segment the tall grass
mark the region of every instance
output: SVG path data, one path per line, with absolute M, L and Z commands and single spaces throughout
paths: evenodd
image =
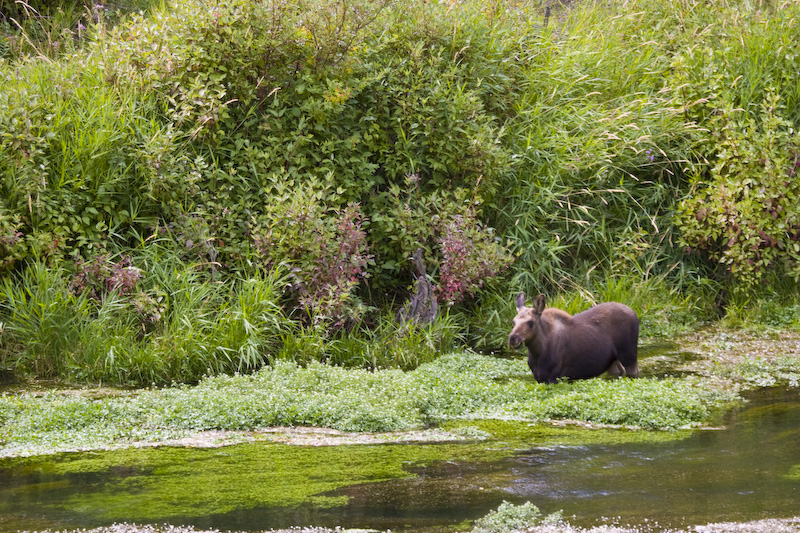
M 697 127 L 683 117 L 681 93 L 667 83 L 671 60 L 666 45 L 647 16 L 628 6 L 583 3 L 568 12 L 561 27 L 530 43 L 520 67 L 521 93 L 516 117 L 510 122 L 508 138 L 518 156 L 517 170 L 507 188 L 508 194 L 500 213 L 502 232 L 513 241 L 518 257 L 511 284 L 532 290 L 538 287 L 567 289 L 572 283 L 585 284 L 585 277 L 595 271 L 601 278 L 609 274 L 633 272 L 644 278 L 669 270 L 682 259 L 671 246 L 675 234 L 670 220 L 687 165 L 691 164 Z
M 76 353 L 88 326 L 91 304 L 86 296 L 70 294 L 66 280 L 59 270 L 50 268 L 40 263 L 36 263 L 22 274 L 19 279 L 5 278 L 0 286 L 0 306 L 7 321 L 3 334 L 13 337 L 11 345 L 17 348 L 16 353 L 12 356 L 13 366 L 30 367 L 38 376 L 53 377 L 67 373 L 75 363 Z
M 0 262 L 3 270 L 0 347 L 5 366 L 43 376 L 136 383 L 196 381 L 206 374 L 253 371 L 278 359 L 366 367 L 414 368 L 463 343 L 489 351 L 503 349 L 516 292 L 548 294 L 551 304 L 575 313 L 599 301 L 624 300 L 642 316 L 645 334 L 662 334 L 712 314 L 727 281 L 717 275 L 712 255 L 685 254 L 679 217 L 681 201 L 706 188 L 721 150 L 711 132 L 722 126 L 720 109 L 736 108 L 747 116 L 732 127 L 757 121 L 768 94 L 780 94 L 782 119 L 800 125 L 800 89 L 793 75 L 800 67 L 798 5 L 786 2 L 629 0 L 625 2 L 579 2 L 561 10 L 544 26 L 539 2 L 372 3 L 361 0 L 316 0 L 308 11 L 278 0 L 272 3 L 233 2 L 210 11 L 204 2 L 178 2 L 114 21 L 72 5 L 4 30 L 12 46 L 0 63 Z M 430 326 L 396 325 L 388 301 L 404 293 L 411 275 L 407 255 L 423 247 L 431 275 L 441 283 L 444 256 L 436 235 L 456 216 L 483 232 L 477 240 L 512 252 L 516 262 L 492 281 L 477 280 L 474 296 Z M 298 309 L 305 287 L 292 268 L 307 268 L 319 278 L 320 251 L 332 245 L 317 229 L 291 234 L 298 220 L 285 199 L 305 186 L 322 228 L 338 227 L 331 214 L 353 205 L 364 260 L 341 294 L 367 296 L 346 326 L 324 327 Z M 143 275 L 134 292 L 106 291 L 100 298 L 72 289 L 73 259 L 109 255 L 127 256 Z M 797 289 L 775 275 L 766 278 L 771 291 L 752 286 L 728 303 L 744 317 L 752 305 L 784 324 L 797 323 L 760 302 Z M 323 23 L 335 5 L 348 6 L 346 24 L 337 30 Z M 90 19 L 88 40 L 70 33 Z M 257 257 L 252 248 L 260 243 L 271 252 Z M 272 246 L 283 230 L 285 250 Z M 347 256 L 326 271 L 349 266 Z
M 154 262 L 141 262 L 142 268 L 152 267 L 136 295 L 125 295 L 113 290 L 98 300 L 89 299 L 86 291 L 76 293 L 69 285 L 66 271 L 36 263 L 17 278 L 6 278 L 0 290 L 0 306 L 6 321 L 3 343 L 11 352 L 6 363 L 20 371 L 28 370 L 39 376 L 76 380 L 107 381 L 118 383 L 141 384 L 195 381 L 206 375 L 231 372 L 248 372 L 260 368 L 279 352 L 284 336 L 296 327 L 285 315 L 279 303 L 282 281 L 279 273 L 236 280 L 229 285 L 209 282 L 197 266 L 182 263 L 175 255 L 161 256 Z
M 7 277 L 0 288 L 0 314 L 3 318 L 2 343 L 6 366 L 17 372 L 72 381 L 87 381 L 142 385 L 197 381 L 204 376 L 231 373 L 249 373 L 282 359 L 305 365 L 321 362 L 351 367 L 412 369 L 460 346 L 458 327 L 446 314 L 430 325 L 398 324 L 392 316 L 381 317 L 375 326 L 340 331 L 333 336 L 321 326 L 302 327 L 284 312 L 281 299 L 288 282 L 283 269 L 215 282 L 203 264 L 185 263 L 173 250 L 152 244 L 133 259 L 143 275 L 134 292 L 124 294 L 115 289 L 91 298 L 88 289 L 78 290 L 69 283 L 72 273 L 36 263 L 17 277 Z
M 130 13 L 150 10 L 153 5 L 164 7 L 163 0 L 120 0 L 112 4 L 106 3 L 88 2 L 80 0 L 30 0 L 26 1 L 12 0 L 0 0 L 0 35 L 3 39 L 0 43 L 0 59 L 9 59 L 13 60 L 33 57 L 47 62 L 77 51 L 92 40 L 98 31 L 102 32 L 106 24 L 116 24 Z

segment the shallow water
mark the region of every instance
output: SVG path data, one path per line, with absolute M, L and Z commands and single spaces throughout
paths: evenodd
M 514 503 L 533 502 L 545 513 L 561 510 L 573 526 L 589 526 L 608 523 L 658 529 L 719 521 L 743 521 L 796 516 L 800 511 L 800 402 L 797 391 L 769 391 L 755 394 L 748 406 L 729 413 L 724 422 L 729 429 L 700 431 L 685 439 L 654 443 L 546 447 L 521 450 L 501 460 L 487 463 L 440 462 L 414 470 L 418 477 L 370 486 L 348 487 L 335 493 L 350 495 L 350 504 L 336 512 L 353 518 L 352 525 L 399 529 L 414 529 L 441 523 L 446 515 L 451 520 L 480 517 L 506 499 Z
M 469 528 L 469 521 L 483 516 L 506 500 L 516 503 L 533 502 L 545 513 L 561 510 L 572 525 L 589 526 L 608 521 L 622 525 L 674 527 L 718 521 L 739 521 L 800 515 L 800 392 L 772 389 L 752 394 L 751 402 L 726 414 L 721 422 L 728 429 L 696 431 L 685 438 L 627 442 L 625 433 L 581 430 L 593 444 L 550 445 L 546 442 L 575 442 L 576 429 L 568 430 L 570 438 L 545 441 L 530 433 L 479 443 L 453 444 L 305 447 L 266 444 L 250 444 L 210 450 L 172 448 L 65 454 L 55 456 L 0 460 L 0 533 L 29 529 L 94 527 L 115 522 L 168 523 L 229 530 L 260 530 L 298 525 L 338 526 L 415 531 L 450 531 Z

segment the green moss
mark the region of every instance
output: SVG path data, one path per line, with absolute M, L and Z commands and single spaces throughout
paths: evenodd
M 800 481 L 800 464 L 793 466 L 789 471 L 789 473 L 784 476 L 787 479 L 796 481 Z
M 476 432 L 483 432 L 492 439 L 527 446 L 538 446 L 563 445 L 568 446 L 609 445 L 631 443 L 657 443 L 680 440 L 688 437 L 692 434 L 692 430 L 664 431 L 641 431 L 625 428 L 589 428 L 578 425 L 560 426 L 523 421 L 501 420 L 472 420 L 468 421 L 452 421 L 443 425 L 444 429 L 459 434 L 467 427 Z
M 43 508 L 60 512 L 78 512 L 96 521 L 141 521 L 214 515 L 242 509 L 307 506 L 325 508 L 346 505 L 349 498 L 331 493 L 345 486 L 414 477 L 407 467 L 445 460 L 479 462 L 496 460 L 510 452 L 484 450 L 473 444 L 302 447 L 274 444 L 249 443 L 226 448 L 201 450 L 184 448 L 136 449 L 98 453 L 66 454 L 35 458 L 10 459 L 0 462 L 0 478 L 5 468 L 28 479 L 24 490 L 39 499 Z M 12 501 L 12 493 L 19 497 L 19 488 L 10 486 L 0 489 L 0 501 Z

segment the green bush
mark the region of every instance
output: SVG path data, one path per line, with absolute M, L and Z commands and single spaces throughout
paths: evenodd
M 754 117 L 742 109 L 720 109 L 714 125 L 713 137 L 716 155 L 708 178 L 696 182 L 693 196 L 682 203 L 680 216 L 677 220 L 682 232 L 682 239 L 690 251 L 697 250 L 718 265 L 738 290 L 746 290 L 771 271 L 800 280 L 800 190 L 797 185 L 797 174 L 800 169 L 800 139 L 795 132 L 793 123 L 786 119 L 786 110 L 777 93 L 766 94 L 759 113 Z
M 349 328 L 363 319 L 366 307 L 354 293 L 358 284 L 367 274 L 367 268 L 372 262 L 364 229 L 365 221 L 359 205 L 351 204 L 338 211 L 327 207 L 321 193 L 302 189 L 289 194 L 284 201 L 270 207 L 267 222 L 254 228 L 251 236 L 265 269 L 271 269 L 285 263 L 293 280 L 292 287 L 296 307 L 315 322 L 325 323 L 332 329 Z
M 412 268 L 406 260 L 417 247 L 433 247 L 431 220 L 455 215 L 466 195 L 480 200 L 493 194 L 497 177 L 508 169 L 508 155 L 499 142 L 503 131 L 485 107 L 494 88 L 478 87 L 472 77 L 483 48 L 492 46 L 491 38 L 468 26 L 469 35 L 451 33 L 452 14 L 440 6 L 399 6 L 354 0 L 337 2 L 313 2 L 304 7 L 278 3 L 235 2 L 209 12 L 187 1 L 159 18 L 134 22 L 107 41 L 103 53 L 117 58 L 115 78 L 134 81 L 167 98 L 166 120 L 181 129 L 197 157 L 182 159 L 165 154 L 154 158 L 153 189 L 172 218 L 187 211 L 205 222 L 211 243 L 223 262 L 247 256 L 247 234 L 255 227 L 267 227 L 292 193 L 308 189 L 308 184 L 325 184 L 325 196 L 313 196 L 329 219 L 356 202 L 369 223 L 368 246 L 377 263 L 372 282 L 383 289 L 401 290 Z M 425 223 L 408 227 L 391 215 L 392 202 L 409 173 L 418 176 L 420 196 L 435 212 L 424 212 Z M 335 7 L 345 20 L 337 35 L 325 35 L 325 19 Z M 466 45 L 452 39 L 474 39 L 461 57 L 453 58 L 453 49 Z M 454 192 L 428 202 L 446 187 Z M 189 188 L 182 176 L 188 173 L 194 178 Z
M 798 233 L 796 172 L 800 145 L 796 133 L 800 118 L 800 89 L 791 73 L 798 68 L 799 55 L 791 51 L 800 31 L 796 17 L 796 6 L 786 10 L 767 4 L 758 8 L 745 4 L 724 4 L 713 17 L 705 10 L 696 14 L 707 24 L 701 46 L 685 46 L 676 51 L 672 61 L 675 84 L 682 87 L 687 116 L 708 130 L 698 147 L 702 162 L 692 174 L 690 196 L 681 204 L 676 222 L 689 253 L 698 252 L 712 263 L 717 271 L 714 276 L 731 288 L 747 294 L 770 272 L 797 278 L 800 244 L 795 243 Z
M 197 378 L 206 372 L 251 370 L 275 355 L 302 362 L 321 360 L 368 366 L 419 364 L 453 340 L 491 349 L 504 341 L 509 293 L 565 294 L 565 309 L 604 299 L 628 299 L 648 324 L 663 332 L 696 316 L 707 317 L 719 291 L 746 303 L 760 283 L 798 276 L 796 165 L 799 90 L 792 73 L 797 71 L 798 7 L 730 1 L 707 6 L 663 0 L 570 4 L 543 26 L 541 9 L 529 3 L 330 0 L 231 2 L 210 7 L 202 0 L 182 0 L 124 16 L 81 14 L 64 8 L 62 16 L 31 17 L 21 28 L 4 27 L 0 64 L 0 268 L 15 299 L 2 304 L 2 354 L 23 350 L 22 331 L 39 331 L 21 318 L 27 273 L 38 264 L 51 266 L 67 289 L 61 307 L 86 306 L 75 319 L 77 337 L 105 339 L 78 351 L 95 354 L 79 364 L 51 361 L 38 367 L 43 373 L 135 381 Z M 412 253 L 421 248 L 439 299 L 451 311 L 440 330 L 394 336 L 382 317 L 403 303 L 413 282 Z M 264 338 L 233 317 L 234 293 L 263 270 L 285 282 L 271 302 Z M 113 270 L 127 260 L 144 274 L 130 293 L 113 286 Z M 92 19 L 87 32 L 55 47 L 75 24 Z M 95 294 L 72 291 L 82 276 L 94 276 Z M 32 348 L 14 359 L 20 370 L 39 358 Z M 170 251 L 164 267 L 155 263 L 165 245 Z M 240 333 L 222 335 L 223 326 Z
M 553 525 L 561 521 L 561 513 L 555 513 L 544 517 L 539 509 L 529 501 L 518 506 L 505 501 L 497 508 L 475 522 L 472 533 L 504 533 L 525 532 L 538 525 Z
M 142 189 L 140 151 L 161 127 L 153 121 L 153 101 L 108 85 L 98 65 L 75 63 L 51 64 L 30 62 L 16 67 L 2 66 L 3 89 L 0 93 L 0 183 L 0 219 L 4 232 L 1 261 L 7 264 L 28 258 L 67 260 L 80 254 L 95 255 L 112 248 L 114 243 L 126 244 L 131 237 L 131 228 L 142 229 L 154 221 L 154 208 L 138 192 Z M 9 243 L 9 227 L 14 229 L 16 237 Z

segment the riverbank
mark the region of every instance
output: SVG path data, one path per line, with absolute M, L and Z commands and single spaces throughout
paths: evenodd
M 732 331 L 709 327 L 674 339 L 648 339 L 640 346 L 642 379 L 601 379 L 546 385 L 533 382 L 523 358 L 506 359 L 466 352 L 444 356 L 409 373 L 394 369 L 371 371 L 312 364 L 303 367 L 285 362 L 246 376 L 219 376 L 205 379 L 197 385 L 135 390 L 100 388 L 11 389 L 0 395 L 0 458 L 65 452 L 160 446 L 216 447 L 260 440 L 301 445 L 372 444 L 392 442 L 438 442 L 492 437 L 485 429 L 441 428 L 454 422 L 476 420 L 510 420 L 534 423 L 606 428 L 610 427 L 669 431 L 708 427 L 717 413 L 740 401 L 743 390 L 778 385 L 797 388 L 800 381 L 800 334 L 789 331 Z
M 295 477 L 298 464 L 317 464 L 306 473 L 310 477 L 304 493 L 295 495 L 297 502 L 323 502 L 316 495 L 330 495 L 336 487 L 370 484 L 377 479 L 408 478 L 407 464 L 449 464 L 453 456 L 470 465 L 513 456 L 532 447 L 550 457 L 551 468 L 536 470 L 540 478 L 546 470 L 563 479 L 565 464 L 580 464 L 574 458 L 561 466 L 562 449 L 580 450 L 590 445 L 594 458 L 604 447 L 635 444 L 666 450 L 669 442 L 707 441 L 732 432 L 696 432 L 732 422 L 731 430 L 741 426 L 741 415 L 718 417 L 712 411 L 740 413 L 749 403 L 728 411 L 744 397 L 755 398 L 745 391 L 770 386 L 784 396 L 797 385 L 800 337 L 788 332 L 698 330 L 677 340 L 647 339 L 641 345 L 642 378 L 637 380 L 595 380 L 544 386 L 532 382 L 523 361 L 468 354 L 443 357 L 436 363 L 413 372 L 388 371 L 366 372 L 331 368 L 281 368 L 285 381 L 259 376 L 236 376 L 206 380 L 197 386 L 135 391 L 96 389 L 3 393 L 2 402 L 16 410 L 2 409 L 2 452 L 8 457 L 15 455 L 36 456 L 14 464 L 31 466 L 51 460 L 62 473 L 105 473 L 109 464 L 126 466 L 125 479 L 143 489 L 149 470 L 160 471 L 157 489 L 169 493 L 185 489 L 172 487 L 167 470 L 180 486 L 196 458 L 190 448 L 214 448 L 256 441 L 266 444 L 203 453 L 205 469 L 223 477 L 206 479 L 205 486 L 226 486 L 238 476 L 231 465 L 243 462 L 242 471 L 281 476 L 278 466 Z M 269 426 L 231 429 L 233 419 L 255 424 L 247 409 L 269 414 L 294 406 L 294 416 L 305 416 L 299 404 L 317 412 L 337 395 L 342 397 L 328 407 L 345 406 L 349 417 L 329 418 L 334 423 L 398 424 L 409 420 L 419 426 L 389 431 L 354 431 L 327 427 Z M 602 423 L 615 412 L 644 421 L 658 413 L 703 398 L 698 410 L 684 409 L 681 416 L 699 416 L 694 422 L 665 429 L 655 426 Z M 797 519 L 694 526 L 679 531 L 798 531 Z M 624 529 L 614 525 L 584 529 L 562 522 L 555 528 L 530 530 L 545 533 L 626 533 L 667 530 L 656 526 L 643 529 Z M 522 459 L 496 468 L 499 479 L 474 481 L 482 487 L 513 486 L 504 473 L 528 464 Z M 192 497 L 217 502 L 237 501 L 242 495 L 214 494 L 205 496 L 186 493 L 178 501 L 194 509 Z M 112 453 L 43 457 L 57 451 L 118 449 Z M 191 429 L 197 425 L 219 419 L 228 415 L 227 429 Z M 128 513 L 108 520 L 147 521 L 152 518 Z M 266 492 L 260 490 L 261 507 L 278 506 Z M 360 476 L 344 479 L 340 465 L 346 465 Z M 29 523 L 13 529 L 43 530 L 49 526 Z M 672 457 L 672 451 L 647 455 L 651 468 L 655 457 Z M 270 486 L 266 480 L 248 480 L 242 486 Z M 791 461 L 777 470 L 784 477 L 792 475 Z M 758 421 L 769 413 L 755 406 L 751 410 Z M 335 479 L 339 485 L 316 486 L 317 481 Z M 389 456 L 394 469 L 389 476 L 383 463 Z M 279 391 L 283 388 L 294 394 L 293 404 Z M 211 510 L 205 505 L 204 512 L 225 513 L 225 507 Z M 385 525 L 366 520 L 361 523 L 385 529 Z M 321 522 L 292 519 L 284 524 Z M 699 523 L 711 515 L 699 515 L 690 520 Z M 123 450 L 147 446 L 161 450 Z M 608 465 L 619 461 L 612 451 Z M 558 509 L 558 502 L 549 502 L 547 508 Z M 720 443 L 718 449 L 730 449 L 731 444 Z M 487 459 L 487 450 L 501 450 Z M 246 529 L 263 528 L 257 521 Z M 595 525 L 582 519 L 581 528 Z M 318 470 L 323 463 L 334 470 Z M 158 490 L 150 498 L 163 499 Z M 296 385 L 305 383 L 314 393 Z M 467 521 L 458 530 L 472 527 Z M 643 517 L 657 517 L 644 510 Z M 593 510 L 590 516 L 605 516 Z M 285 486 L 279 496 L 287 497 Z M 122 524 L 119 528 L 141 527 Z
M 663 530 L 650 528 L 646 529 L 635 529 L 604 525 L 587 529 L 575 528 L 566 523 L 538 526 L 524 531 L 524 533 L 650 533 L 655 530 L 664 533 L 795 533 L 800 531 L 800 516 L 792 518 L 786 519 L 769 519 L 740 523 L 733 522 L 715 523 L 692 526 L 686 529 L 675 529 Z M 133 524 L 116 524 L 112 526 L 88 530 L 84 529 L 72 531 L 62 530 L 55 532 L 49 530 L 37 533 L 221 533 L 217 530 L 198 530 L 191 527 L 139 525 Z M 270 533 L 379 533 L 374 530 L 354 529 L 335 529 L 308 527 L 274 530 Z

